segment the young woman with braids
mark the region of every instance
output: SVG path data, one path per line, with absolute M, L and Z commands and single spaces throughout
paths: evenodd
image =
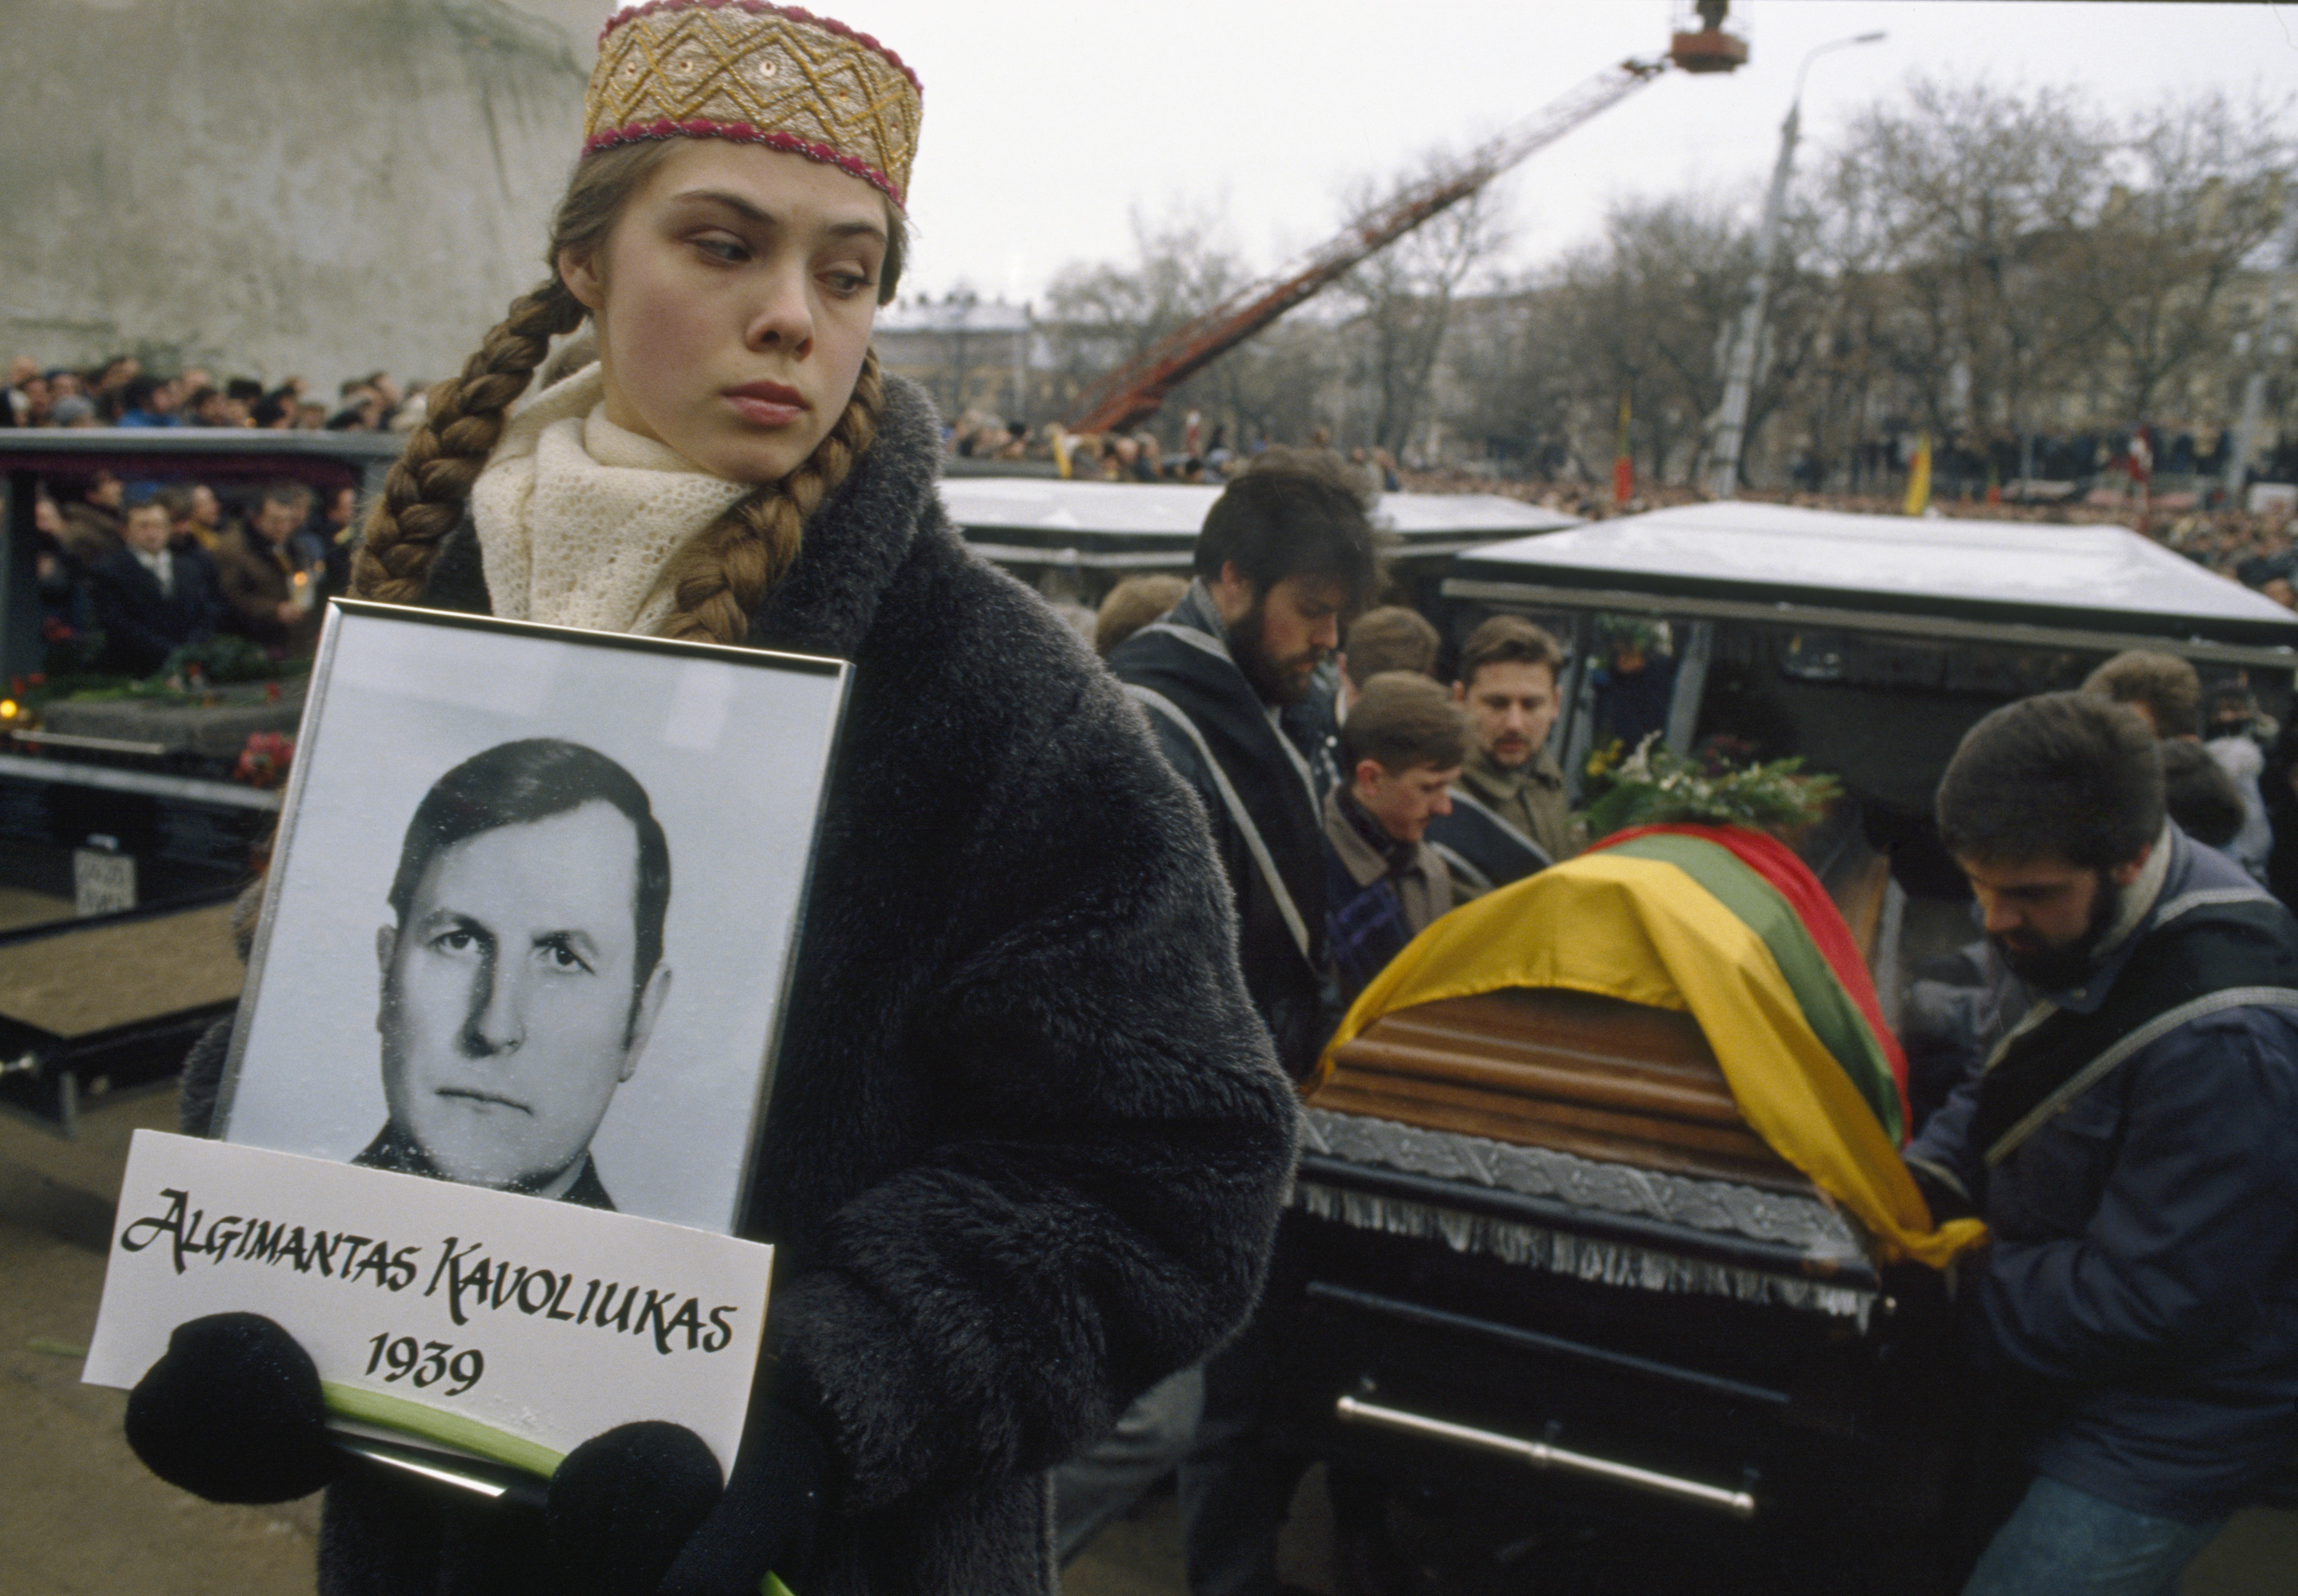
M 675 1426 L 629 1426 L 584 1444 L 560 1467 L 539 1515 L 351 1464 L 328 1447 L 310 1360 L 269 1320 L 234 1314 L 186 1324 L 129 1402 L 129 1439 L 157 1473 L 218 1501 L 278 1500 L 327 1487 L 319 1583 L 324 1592 L 756 1592 L 772 1569 L 801 1595 L 1051 1592 L 1044 1471 L 1106 1430 L 1136 1394 L 1201 1356 L 1243 1318 L 1257 1290 L 1292 1150 L 1293 1107 L 1237 976 L 1227 896 L 1201 816 L 1111 681 L 1041 601 L 966 552 L 938 506 L 938 422 L 918 389 L 880 372 L 868 339 L 901 268 L 903 193 L 920 105 L 913 78 L 873 39 L 760 0 L 660 0 L 609 23 L 591 89 L 591 143 L 553 229 L 550 281 L 517 302 L 457 380 L 441 385 L 366 525 L 353 589 L 376 600 L 837 656 L 855 664 L 746 1232 L 778 1245 L 766 1360 L 732 1478 Z M 590 320 L 600 360 L 516 408 L 553 340 Z M 186 1070 L 186 1128 L 203 1130 L 221 1046 L 203 1045 Z

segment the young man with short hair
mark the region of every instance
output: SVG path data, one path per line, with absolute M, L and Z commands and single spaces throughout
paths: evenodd
M 2177 656 L 2149 650 L 2127 650 L 2110 658 L 2086 677 L 2081 690 L 2126 706 L 2138 714 L 2158 738 L 2190 738 L 2200 736 L 2202 685 L 2194 665 Z
M 1988 1220 L 1990 1247 L 1968 1261 L 1962 1294 L 1968 1343 L 1980 1365 L 2034 1390 L 2041 1419 L 2012 1436 L 2033 1477 L 1980 1558 L 1964 1596 L 2165 1590 L 2230 1514 L 2277 1472 L 2298 1444 L 2298 922 L 2229 862 L 2166 823 L 2162 765 L 2153 732 L 2138 715 L 2091 692 L 2046 694 L 1997 709 L 1965 735 L 1936 798 L 1940 838 L 1973 887 L 1989 941 L 2039 1001 L 1921 1131 L 1905 1154 L 1938 1215 L 1975 1211 Z
M 1434 673 L 1441 641 L 1435 628 L 1416 611 L 1399 606 L 1385 606 L 1366 611 L 1349 624 L 1339 659 L 1343 713 L 1350 712 L 1366 685 L 1376 675 L 1396 671 L 1425 675 Z
M 1442 687 L 1426 676 L 1401 670 L 1370 677 L 1339 733 L 1345 781 L 1327 797 L 1324 815 L 1327 858 L 1326 906 L 1328 945 L 1342 997 L 1349 1002 L 1425 927 L 1451 906 L 1453 890 L 1445 862 L 1424 839 L 1433 818 L 1451 813 L 1450 790 L 1470 749 L 1466 718 Z
M 1463 648 L 1452 696 L 1469 718 L 1475 742 L 1453 791 L 1453 813 L 1432 829 L 1431 841 L 1459 865 L 1455 877 L 1474 893 L 1505 884 L 1568 856 L 1573 850 L 1565 776 L 1545 747 L 1560 709 L 1561 646 L 1550 633 L 1518 616 L 1495 616 L 1477 626 Z
M 2242 817 L 2233 836 L 2219 846 L 2255 879 L 2262 882 L 2273 838 L 2258 779 L 2264 769 L 2262 750 L 2246 737 L 2219 738 L 2203 745 L 2203 688 L 2197 669 L 2183 657 L 2159 651 L 2129 649 L 2108 659 L 2087 677 L 2082 688 L 2134 710 L 2165 745 L 2164 755 L 2175 766 L 2174 797 L 2201 798 L 2215 806 L 2221 795 L 2203 792 L 2209 778 L 2191 758 L 2167 748 L 2173 741 L 2204 747 L 2241 808 Z M 2200 834 L 2199 827 L 2185 826 L 2190 834 Z

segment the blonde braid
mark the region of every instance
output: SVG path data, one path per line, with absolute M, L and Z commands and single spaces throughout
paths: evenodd
M 664 635 L 682 640 L 739 644 L 747 638 L 751 614 L 762 604 L 769 590 L 798 558 L 805 524 L 848 475 L 855 462 L 873 443 L 885 393 L 875 349 L 869 351 L 851 397 L 835 426 L 800 467 L 781 481 L 748 492 L 674 555 L 667 572 L 678 609 L 664 627 Z
M 460 520 L 471 489 L 502 432 L 508 409 L 526 389 L 553 336 L 579 327 L 587 311 L 555 274 L 549 281 L 512 303 L 503 321 L 491 330 L 459 376 L 430 389 L 426 421 L 411 433 L 367 520 L 352 568 L 351 592 L 358 597 L 405 605 L 421 600 L 442 542 Z

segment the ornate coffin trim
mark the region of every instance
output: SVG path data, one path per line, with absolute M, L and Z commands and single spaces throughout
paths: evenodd
M 1558 1202 L 1577 1208 L 1793 1247 L 1817 1275 L 1853 1267 L 1865 1273 L 1869 1257 L 1852 1222 L 1821 1200 L 1589 1160 L 1557 1151 L 1418 1128 L 1367 1116 L 1312 1108 L 1303 1111 L 1303 1149 L 1343 1161 Z M 1303 1178 L 1294 1200 L 1305 1212 L 1363 1228 L 1444 1241 L 1455 1250 L 1483 1253 L 1508 1262 L 1612 1285 L 1726 1296 L 1856 1319 L 1864 1329 L 1876 1294 L 1828 1281 L 1680 1255 L 1660 1247 L 1574 1235 L 1565 1230 L 1385 1195 L 1344 1189 Z

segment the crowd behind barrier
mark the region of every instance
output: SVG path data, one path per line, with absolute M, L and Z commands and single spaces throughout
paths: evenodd
M 1273 442 L 1266 438 L 1233 444 L 1227 424 L 1205 425 L 1196 411 L 1186 414 L 1178 446 L 1170 447 L 1151 429 L 1074 434 L 1053 422 L 1033 433 L 1026 423 L 970 409 L 944 426 L 945 446 L 952 458 L 988 462 L 1050 462 L 1070 480 L 1222 485 L 1237 473 L 1243 463 Z M 1371 492 L 1397 492 L 1406 485 L 1396 457 L 1387 449 L 1347 449 L 1343 459 Z M 1318 451 L 1334 449 L 1329 429 L 1318 427 L 1307 442 Z M 1489 485 L 1479 481 L 1451 491 L 1486 491 Z
M 150 676 L 180 649 L 233 637 L 282 660 L 307 655 L 315 641 L 324 599 L 346 591 L 357 493 L 348 486 L 322 494 L 290 480 L 252 485 L 168 474 L 145 478 L 97 466 L 84 474 L 44 476 L 34 503 L 37 573 L 49 674 Z M 218 379 L 199 368 L 164 376 L 144 370 L 135 356 L 119 355 L 89 370 L 42 367 L 29 356 L 12 359 L 0 395 L 0 426 L 17 428 L 195 428 L 375 433 L 407 430 L 419 420 L 422 406 L 384 370 L 342 383 L 332 405 L 312 395 L 300 376 L 269 386 L 249 376 Z
M 151 676 L 180 651 L 231 638 L 282 661 L 308 657 L 316 641 L 325 599 L 346 591 L 357 494 L 347 485 L 321 495 L 304 484 L 284 480 L 249 488 L 191 481 L 133 481 L 102 467 L 81 477 L 45 477 L 34 503 L 37 570 L 45 670 L 50 676 Z
M 308 505 L 299 524 L 276 543 L 252 531 L 252 509 L 263 494 L 190 482 L 134 482 L 102 472 L 47 482 L 37 507 L 45 624 L 54 666 L 130 673 L 151 651 L 150 624 L 162 620 L 193 643 L 220 632 L 277 651 L 308 643 L 311 627 L 286 616 L 285 600 L 310 605 L 343 590 L 355 510 L 347 489 Z M 84 371 L 15 356 L 0 391 L 0 427 L 196 427 L 351 432 L 405 432 L 421 421 L 424 395 L 382 370 L 343 382 L 329 404 L 295 376 L 273 385 L 194 368 L 166 376 L 144 370 L 136 357 L 121 354 Z M 1976 476 L 1934 499 L 1927 513 L 1944 517 L 2134 526 L 2197 564 L 2298 610 L 2298 517 L 2277 502 L 2255 512 L 2226 505 L 2213 490 L 2174 488 L 2183 476 L 2133 474 L 2116 460 L 2105 475 L 1978 488 Z M 1167 447 L 1152 430 L 1080 435 L 970 409 L 943 425 L 944 447 L 952 459 L 1054 468 L 1070 480 L 1222 484 L 1268 441 L 1232 442 L 1228 427 L 1187 413 L 1178 446 Z M 1592 520 L 1705 499 L 1696 487 L 1641 481 L 1624 504 L 1604 485 L 1501 478 L 1466 468 L 1413 468 L 1383 449 L 1354 448 L 1343 459 L 1368 492 L 1496 492 Z M 127 513 L 155 499 L 168 509 L 170 548 L 194 567 L 188 586 L 203 587 L 200 554 L 215 566 L 217 607 L 174 593 L 172 575 L 144 558 L 171 615 L 153 614 L 155 599 L 124 564 L 100 576 L 105 560 L 128 558 L 124 535 Z M 1795 490 L 1744 492 L 1748 499 L 1864 513 L 1901 513 L 1901 497 Z M 2054 468 L 2082 453 L 2070 446 L 2037 456 Z M 1309 444 L 1331 451 L 1330 434 L 1319 427 Z M 2174 442 L 2164 468 L 2186 463 Z M 129 644 L 110 641 L 125 629 L 138 634 Z
M 306 379 L 293 376 L 270 387 L 249 376 L 219 379 L 198 367 L 166 376 L 145 371 L 134 355 L 118 355 L 87 371 L 62 366 L 45 369 L 31 357 L 16 356 L 8 364 L 5 389 L 0 389 L 0 427 L 253 427 L 269 430 L 382 431 L 414 426 L 421 406 L 405 406 L 403 388 L 387 371 L 378 371 L 341 383 L 333 405 L 311 393 Z

